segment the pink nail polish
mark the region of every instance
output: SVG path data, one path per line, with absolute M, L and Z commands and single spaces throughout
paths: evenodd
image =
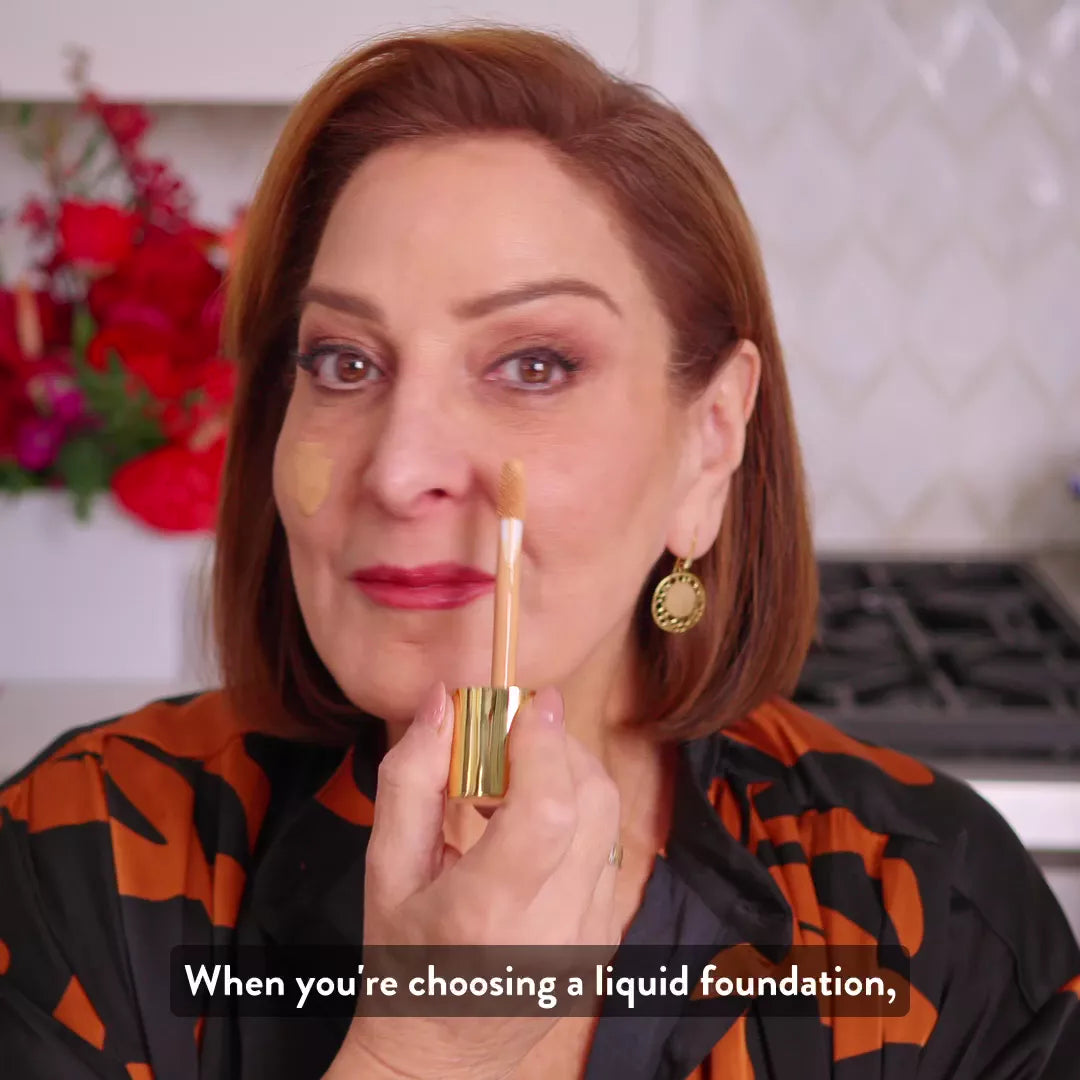
M 546 688 L 538 693 L 534 700 L 534 707 L 537 712 L 538 719 L 543 723 L 553 727 L 562 727 L 564 718 L 563 703 L 561 694 L 553 688 Z

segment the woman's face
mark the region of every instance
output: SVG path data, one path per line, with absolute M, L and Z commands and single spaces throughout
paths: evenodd
M 303 299 L 297 346 L 310 360 L 301 365 L 274 456 L 274 488 L 302 613 L 314 646 L 350 701 L 394 723 L 409 719 L 425 689 L 438 679 L 451 686 L 490 682 L 498 483 L 504 460 L 521 459 L 527 481 L 517 682 L 529 687 L 564 686 L 626 656 L 634 607 L 649 570 L 668 544 L 689 545 L 690 532 L 699 526 L 698 549 L 713 541 L 725 487 L 704 465 L 709 451 L 706 414 L 677 403 L 666 385 L 671 329 L 604 201 L 562 171 L 541 146 L 521 138 L 506 136 L 402 143 L 373 154 L 347 183 L 328 220 Z

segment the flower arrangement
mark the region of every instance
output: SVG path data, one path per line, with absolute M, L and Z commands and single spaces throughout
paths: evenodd
M 17 226 L 28 231 L 33 261 L 29 275 L 8 286 L 0 276 L 0 491 L 16 493 L 35 488 L 65 488 L 71 493 L 78 517 L 87 518 L 95 495 L 109 491 L 121 506 L 159 531 L 195 531 L 213 528 L 235 369 L 219 350 L 224 275 L 241 233 L 242 213 L 228 230 L 214 231 L 194 221 L 191 191 L 164 161 L 145 156 L 141 147 L 153 120 L 142 106 L 105 101 L 79 80 L 77 112 L 66 120 L 20 105 L 13 127 L 26 155 L 44 170 L 48 196 L 28 198 L 18 211 Z

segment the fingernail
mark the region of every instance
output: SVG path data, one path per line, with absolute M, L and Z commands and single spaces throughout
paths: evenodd
M 434 685 L 425 696 L 417 714 L 417 719 L 426 726 L 436 731 L 441 730 L 446 715 L 446 695 L 444 685 L 441 681 Z
M 537 692 L 533 704 L 538 721 L 552 727 L 562 727 L 564 715 L 562 695 L 555 688 L 549 687 Z

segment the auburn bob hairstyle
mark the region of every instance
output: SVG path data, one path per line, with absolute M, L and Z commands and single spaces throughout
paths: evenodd
M 813 635 L 818 585 L 801 459 L 775 322 L 756 238 L 728 174 L 707 142 L 682 115 L 648 88 L 614 76 L 569 42 L 527 29 L 481 25 L 383 38 L 356 50 L 329 69 L 292 111 L 249 211 L 242 253 L 230 276 L 224 349 L 240 366 L 219 521 L 214 582 L 214 626 L 224 682 L 238 710 L 263 722 L 306 725 L 315 737 L 341 738 L 361 715 L 332 680 L 307 635 L 292 581 L 284 533 L 272 494 L 272 457 L 289 396 L 289 355 L 296 342 L 299 292 L 306 282 L 331 207 L 350 175 L 370 154 L 392 143 L 429 137 L 514 132 L 542 141 L 571 174 L 608 199 L 670 322 L 675 343 L 670 361 L 671 393 L 690 396 L 704 388 L 741 338 L 755 342 L 763 359 L 759 393 L 717 543 L 693 564 L 708 590 L 707 617 L 689 634 L 667 635 L 652 623 L 647 604 L 657 580 L 671 569 L 672 557 L 661 558 L 642 587 L 637 622 L 641 654 L 640 722 L 665 741 L 697 736 L 736 721 L 769 697 L 792 693 Z

